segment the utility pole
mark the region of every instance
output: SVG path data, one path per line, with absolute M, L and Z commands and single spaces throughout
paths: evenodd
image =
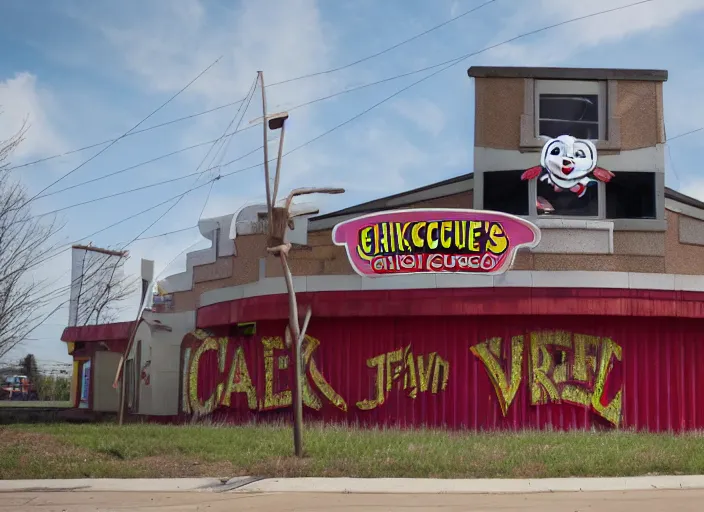
M 264 168 L 268 215 L 267 217 L 268 233 L 267 252 L 280 258 L 289 298 L 289 322 L 285 331 L 286 346 L 291 348 L 294 363 L 295 377 L 293 387 L 293 401 L 294 423 L 293 428 L 295 456 L 303 457 L 302 435 L 303 417 L 301 383 L 303 376 L 301 356 L 301 347 L 312 312 L 309 306 L 307 310 L 302 330 L 299 321 L 297 301 L 291 273 L 287 259 L 292 243 L 285 241 L 286 229 L 294 229 L 294 217 L 315 214 L 318 210 L 313 210 L 296 213 L 291 212 L 293 198 L 297 196 L 318 193 L 339 194 L 345 191 L 340 188 L 298 188 L 290 192 L 283 207 L 276 207 L 276 201 L 280 177 L 285 128 L 285 123 L 289 116 L 285 111 L 268 117 L 266 109 L 266 97 L 263 72 L 259 70 L 258 75 L 262 96 L 262 117 L 264 142 Z M 273 194 L 271 194 L 268 155 L 267 127 L 272 130 L 281 129 Z

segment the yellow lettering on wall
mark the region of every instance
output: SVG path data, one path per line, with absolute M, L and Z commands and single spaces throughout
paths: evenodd
M 286 390 L 276 393 L 274 391 L 275 374 L 274 363 L 274 350 L 284 350 L 284 342 L 282 338 L 278 337 L 263 337 L 262 342 L 264 349 L 265 383 L 265 390 L 263 403 L 261 409 L 266 410 L 288 406 L 292 404 L 292 397 L 291 390 Z
M 302 401 L 304 405 L 315 410 L 320 410 L 323 405 L 318 395 L 314 393 L 306 376 L 305 368 L 307 367 L 307 361 L 311 358 L 313 351 L 317 348 L 317 344 L 313 342 L 306 336 L 301 344 L 301 367 L 302 369 L 300 377 L 300 387 L 302 394 Z
M 591 351 L 592 349 L 597 350 L 600 346 L 600 337 L 580 334 L 575 334 L 573 343 L 574 347 L 573 379 L 583 383 L 587 383 L 591 382 L 591 377 L 596 371 L 596 357 Z
M 332 387 L 327 381 L 317 367 L 315 360 L 312 356 L 321 342 L 312 336 L 306 335 L 303 342 L 302 347 L 303 365 L 308 371 L 314 384 L 327 400 L 342 411 L 347 411 L 347 405 L 345 401 Z M 320 400 L 310 387 L 305 371 L 301 374 L 301 388 L 304 390 L 303 395 L 304 404 L 319 411 L 323 406 Z
M 418 388 L 417 384 L 416 369 L 414 355 L 411 349 L 411 345 L 406 347 L 404 354 L 404 362 L 405 366 L 404 377 L 404 389 L 410 389 L 408 396 L 415 399 L 417 396 Z
M 402 362 L 404 354 L 402 348 L 397 350 L 393 351 L 386 354 L 386 390 L 389 391 L 392 389 L 393 382 L 400 377 L 403 369 L 403 365 L 398 363 Z
M 555 345 L 559 343 L 564 343 L 564 337 L 560 336 L 556 337 L 554 332 L 535 332 L 531 334 L 531 360 L 530 371 L 531 403 L 535 405 L 548 403 L 548 401 L 560 401 L 560 394 L 555 384 L 550 378 L 550 374 L 554 367 L 554 361 L 552 355 L 548 349 L 549 345 Z M 567 345 L 559 345 L 569 347 L 569 340 Z
M 410 345 L 382 354 L 367 360 L 367 367 L 376 369 L 373 397 L 356 403 L 359 409 L 366 410 L 373 409 L 384 404 L 388 393 L 392 390 L 394 383 L 403 377 L 403 390 L 407 390 L 407 396 L 415 399 L 419 392 L 426 392 L 432 386 L 431 392 L 435 394 L 446 389 L 448 384 L 450 371 L 450 363 L 439 356 L 434 352 L 427 356 L 419 355 L 416 359 Z
M 224 385 L 221 380 L 225 370 L 226 355 L 227 355 L 228 337 L 222 337 L 217 340 L 218 346 L 218 356 L 219 382 L 216 388 L 216 397 L 215 401 L 218 405 L 221 401 L 224 390 Z
M 243 346 L 238 346 L 235 351 L 222 401 L 222 405 L 229 407 L 231 404 L 231 395 L 234 393 L 245 393 L 247 397 L 248 408 L 255 411 L 258 407 L 257 398 L 257 393 L 250 376 L 246 361 L 244 350 Z
M 450 365 L 449 361 L 445 360 L 441 357 L 438 354 L 435 359 L 435 363 L 432 387 L 432 393 L 437 394 L 439 390 L 445 391 L 449 379 Z M 440 388 L 438 387 L 440 383 Z
M 420 384 L 420 391 L 425 392 L 429 389 L 431 374 L 436 355 L 436 352 L 431 352 L 427 357 L 427 363 L 424 355 L 419 355 L 417 359 L 418 361 L 418 369 Z
M 502 338 L 493 338 L 473 346 L 470 350 L 484 365 L 488 372 L 489 378 L 496 391 L 502 413 L 505 417 L 508 409 L 515 397 L 521 382 L 524 345 L 524 337 L 521 335 L 512 337 L 510 350 L 509 375 L 505 372 L 501 364 Z
M 620 422 L 622 406 L 622 390 L 619 390 L 611 402 L 605 405 L 602 402 L 605 390 L 604 388 L 609 374 L 613 367 L 613 358 L 621 362 L 622 356 L 622 348 L 617 344 L 608 338 L 603 338 L 599 362 L 599 369 L 594 388 L 594 392 L 592 398 L 592 406 L 597 413 L 617 427 Z
M 192 413 L 191 412 L 189 401 L 189 378 L 191 365 L 190 364 L 191 348 L 189 347 L 184 350 L 183 359 L 182 382 L 181 384 L 182 388 L 182 411 L 188 414 Z M 73 375 L 78 375 L 77 371 Z
M 553 339 L 549 342 L 553 349 L 552 353 L 554 366 L 552 380 L 556 385 L 558 389 L 561 389 L 563 384 L 568 381 L 568 374 L 570 369 L 571 363 L 567 352 L 572 348 L 571 334 L 567 332 L 559 331 L 552 333 Z
M 620 424 L 622 409 L 622 389 L 618 389 L 616 395 L 606 403 L 605 390 L 607 381 L 616 361 L 622 361 L 622 348 L 610 339 L 561 331 L 543 331 L 530 333 L 530 359 L 528 364 L 531 404 L 537 405 L 549 403 L 569 403 L 586 407 L 616 426 Z M 523 336 L 515 336 L 512 341 L 510 366 L 502 356 L 502 338 L 492 338 L 471 347 L 471 351 L 483 362 L 498 398 L 504 416 L 515 397 L 522 378 Z M 505 369 L 508 365 L 511 371 L 510 384 Z
M 596 357 L 592 354 L 592 350 L 596 350 L 600 347 L 601 341 L 599 337 L 579 334 L 575 334 L 573 341 L 573 349 L 574 357 L 572 367 L 572 383 L 565 384 L 562 390 L 561 395 L 562 400 L 586 407 L 590 407 L 593 396 L 592 392 L 594 375 L 596 371 Z
M 208 414 L 213 411 L 215 404 L 215 391 L 209 398 L 203 402 L 200 401 L 198 395 L 198 372 L 200 359 L 205 352 L 211 350 L 218 350 L 218 342 L 213 338 L 208 335 L 208 333 L 199 329 L 194 333 L 195 337 L 202 341 L 201 345 L 196 349 L 191 361 L 189 372 L 189 398 L 191 410 L 198 415 Z M 218 385 L 218 389 L 221 389 L 221 385 Z
M 384 386 L 384 369 L 386 354 L 382 354 L 367 360 L 367 366 L 370 368 L 376 368 L 376 376 L 374 385 L 375 391 L 375 398 L 362 400 L 356 404 L 359 409 L 364 410 L 371 410 L 383 404 L 385 399 Z

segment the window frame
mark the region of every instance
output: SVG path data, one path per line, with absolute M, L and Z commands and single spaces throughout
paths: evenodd
M 608 127 L 608 101 L 607 84 L 603 81 L 576 81 L 554 80 L 536 80 L 534 88 L 534 136 L 539 138 L 540 134 L 539 129 L 541 117 L 540 114 L 540 96 L 544 94 L 571 95 L 596 95 L 598 98 L 598 131 L 599 137 L 591 140 L 596 143 L 602 141 L 606 142 L 609 140 Z
M 602 182 L 598 182 L 598 216 L 539 215 L 538 214 L 536 205 L 537 193 L 537 180 L 530 180 L 528 184 L 528 202 L 529 212 L 527 216 L 520 216 L 532 221 L 542 222 L 542 220 L 557 219 L 584 221 L 605 221 L 613 223 L 615 230 L 631 230 L 660 231 L 666 229 L 666 223 L 664 216 L 664 173 L 654 170 L 630 170 L 629 172 L 653 173 L 655 177 L 655 191 L 656 219 L 650 219 L 606 218 L 606 187 L 609 185 Z M 475 203 L 474 208 L 483 209 L 484 183 L 483 174 L 494 172 L 510 171 L 516 169 L 482 170 L 481 178 L 476 179 L 480 176 L 475 176 L 475 187 L 481 187 L 480 195 L 475 192 L 475 200 L 481 196 L 481 204 Z
M 604 97 L 604 101 L 600 101 L 599 108 L 600 137 L 605 137 L 594 141 L 597 151 L 621 151 L 620 119 L 617 114 L 618 96 L 618 80 L 555 80 L 524 78 L 524 106 L 520 122 L 520 150 L 529 152 L 540 151 L 544 143 L 542 139 L 538 137 L 539 109 L 539 93 L 582 94 L 592 94 L 597 90 L 600 98 Z M 601 123 L 604 122 L 603 133 Z

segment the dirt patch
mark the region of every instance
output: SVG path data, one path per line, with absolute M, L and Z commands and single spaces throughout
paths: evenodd
M 160 456 L 152 456 L 132 460 L 128 462 L 135 471 L 148 475 L 157 475 L 161 478 L 202 477 L 230 478 L 236 476 L 240 476 L 241 471 L 239 473 L 230 461 L 204 462 L 186 457 L 180 458 Z
M 44 458 L 49 459 L 71 457 L 81 457 L 81 456 L 94 458 L 95 454 L 86 449 L 70 445 L 49 434 L 23 432 L 16 430 L 11 430 L 0 429 L 0 454 L 6 450 L 19 449 L 27 453 L 21 455 L 21 459 L 36 458 Z
M 15 430 L 9 431 L 0 431 L 0 452 L 5 460 L 0 462 L 0 478 L 29 478 L 44 477 L 44 475 L 35 475 L 39 467 L 48 472 L 54 477 L 99 477 L 109 475 L 119 477 L 151 477 L 168 478 L 191 477 L 231 477 L 240 475 L 229 461 L 205 462 L 193 458 L 183 457 L 152 456 L 133 459 L 125 459 L 120 452 L 108 450 L 97 452 L 67 443 L 52 435 L 39 433 L 28 433 Z
M 547 467 L 544 463 L 536 461 L 531 461 L 527 462 L 524 462 L 513 469 L 512 478 L 540 478 L 549 473 Z
M 306 457 L 302 458 L 292 457 L 272 457 L 254 464 L 251 468 L 250 474 L 264 476 L 293 477 L 308 476 L 310 472 L 310 468 L 314 461 Z M 325 476 L 328 476 L 326 472 Z

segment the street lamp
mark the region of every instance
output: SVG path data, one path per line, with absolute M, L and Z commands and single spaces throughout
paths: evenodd
M 299 457 L 303 456 L 302 441 L 302 427 L 303 423 L 301 382 L 302 378 L 301 357 L 301 346 L 312 312 L 308 307 L 302 329 L 299 322 L 297 301 L 291 273 L 287 260 L 288 254 L 291 248 L 291 243 L 285 240 L 286 229 L 294 229 L 294 217 L 309 214 L 310 210 L 291 212 L 293 198 L 297 196 L 318 193 L 340 194 L 345 190 L 340 188 L 300 188 L 292 190 L 287 197 L 282 207 L 275 207 L 279 183 L 285 127 L 289 115 L 286 111 L 271 115 L 266 114 L 266 99 L 263 72 L 259 71 L 259 78 L 262 95 L 262 117 L 252 122 L 261 120 L 263 125 L 264 161 L 268 215 L 268 233 L 267 252 L 280 258 L 289 298 L 289 322 L 285 331 L 286 345 L 292 348 L 295 373 L 293 388 L 294 432 L 294 443 L 295 455 Z M 270 195 L 267 126 L 272 130 L 281 129 L 273 193 Z

